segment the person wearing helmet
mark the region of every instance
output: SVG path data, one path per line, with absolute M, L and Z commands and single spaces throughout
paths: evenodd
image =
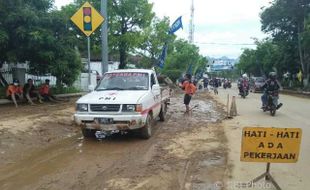
M 13 83 L 9 85 L 6 91 L 6 93 L 7 99 L 11 100 L 14 102 L 16 109 L 18 106 L 17 101 L 15 100 L 19 99 L 23 99 L 22 98 L 23 91 L 19 84 L 19 81 L 15 79 L 14 81 L 13 79 Z
M 249 82 L 248 77 L 246 73 L 244 73 L 240 79 L 238 81 L 239 94 L 241 94 L 243 92 L 243 88 L 246 88 L 246 91 L 250 90 L 249 89 Z
M 278 96 L 281 86 L 277 79 L 276 78 L 276 73 L 274 72 L 270 72 L 268 76 L 268 79 L 262 87 L 263 91 L 263 94 L 261 98 L 262 102 L 262 109 L 264 109 L 266 107 L 267 103 L 268 92 L 274 92 L 272 93 L 276 94 L 277 98 L 279 98 Z M 277 107 L 278 110 L 282 105 L 283 104 L 278 104 Z

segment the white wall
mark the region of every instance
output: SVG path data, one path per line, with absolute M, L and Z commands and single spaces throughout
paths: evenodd
M 88 74 L 89 73 L 81 73 L 81 74 L 78 79 L 74 82 L 73 86 L 78 89 L 79 89 L 84 92 L 85 92 L 89 91 Z M 97 83 L 97 78 L 96 74 L 91 73 L 91 86 L 96 87 Z

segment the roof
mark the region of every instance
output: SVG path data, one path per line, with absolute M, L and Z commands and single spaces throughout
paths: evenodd
M 128 72 L 133 72 L 144 73 L 148 73 L 150 74 L 154 72 L 152 69 L 122 69 L 118 70 L 115 70 L 107 72 L 108 73 L 113 73 Z

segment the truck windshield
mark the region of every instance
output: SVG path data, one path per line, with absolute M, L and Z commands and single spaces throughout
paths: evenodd
M 149 82 L 149 80 L 148 73 L 125 72 L 120 72 L 122 73 L 108 73 L 104 75 L 102 80 L 100 82 L 96 88 L 96 91 L 113 90 L 148 90 Z

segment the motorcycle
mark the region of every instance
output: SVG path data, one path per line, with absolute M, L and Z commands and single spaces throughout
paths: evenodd
M 245 99 L 245 98 L 249 93 L 249 89 L 247 85 L 243 84 L 243 86 L 242 84 L 239 90 L 239 92 L 240 90 L 239 95 L 241 95 L 241 97 Z
M 227 88 L 231 88 L 231 82 L 230 79 L 227 83 Z
M 264 108 L 263 106 L 263 111 L 266 112 L 266 111 L 270 111 L 270 115 L 275 117 L 276 111 L 277 110 L 282 106 L 282 103 L 278 104 L 278 94 L 277 92 L 273 92 L 269 91 L 268 93 L 267 91 L 267 104 Z
M 227 88 L 231 88 L 231 81 L 229 80 L 225 80 L 224 85 L 223 83 L 223 88 L 226 89 Z
M 223 87 L 224 89 L 228 88 L 227 83 L 228 82 L 224 82 Z

